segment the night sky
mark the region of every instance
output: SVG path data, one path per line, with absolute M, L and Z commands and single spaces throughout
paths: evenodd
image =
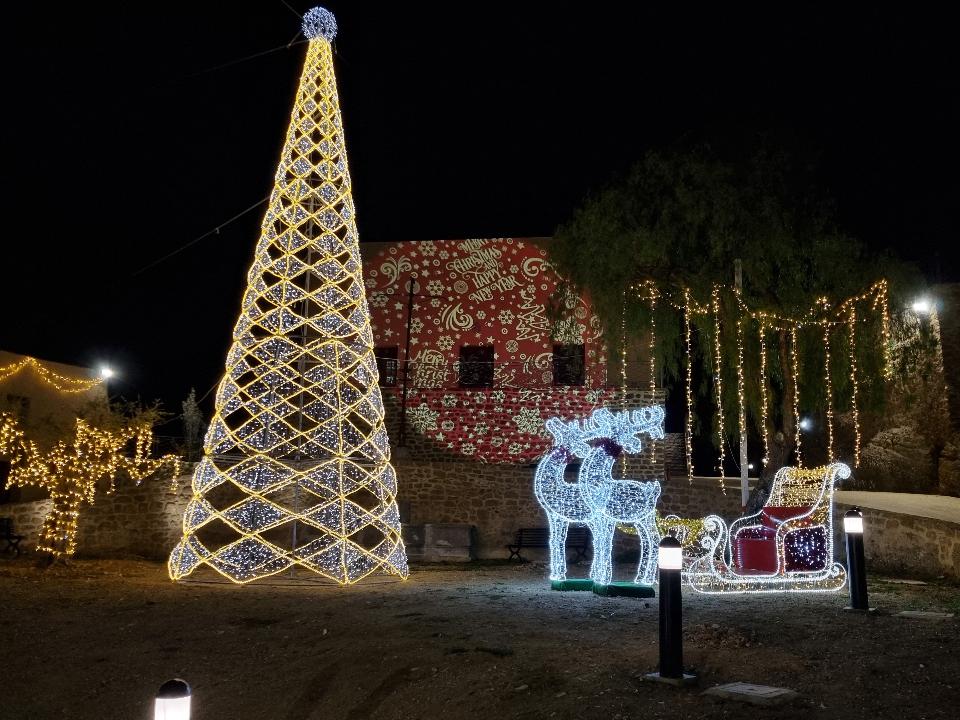
M 772 131 L 818 152 L 822 182 L 833 192 L 843 229 L 879 249 L 891 247 L 920 265 L 930 282 L 960 280 L 946 248 L 959 237 L 958 53 L 952 22 L 929 13 L 801 14 L 809 9 L 669 14 L 643 3 L 544 4 L 448 3 L 440 10 L 399 3 L 328 2 L 338 19 L 337 68 L 360 236 L 363 241 L 550 235 L 589 190 L 620 174 L 646 151 L 690 139 L 720 144 Z M 127 397 L 160 398 L 174 411 L 192 385 L 203 395 L 219 378 L 262 215 L 262 207 L 160 263 L 156 262 L 268 195 L 306 46 L 285 47 L 299 29 L 299 18 L 280 0 L 250 3 L 128 3 L 120 10 L 107 3 L 41 4 L 6 12 L 3 277 L 5 318 L 0 326 L 0 348 L 63 362 L 113 365 L 122 376 L 111 388 Z M 311 4 L 289 0 L 300 13 Z

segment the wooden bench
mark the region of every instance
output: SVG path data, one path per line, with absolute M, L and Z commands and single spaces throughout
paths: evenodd
M 5 540 L 7 544 L 3 552 L 14 551 L 18 558 L 21 552 L 19 545 L 24 536 L 13 533 L 13 519 L 8 517 L 4 517 L 0 519 L 0 539 Z
M 506 546 L 510 553 L 509 559 L 516 559 L 522 562 L 521 550 L 525 548 L 549 548 L 549 528 L 522 528 L 517 531 L 514 543 Z M 566 546 L 576 551 L 576 555 L 573 559 L 574 563 L 584 558 L 590 545 L 590 532 L 585 526 L 571 526 L 568 530 L 566 541 Z

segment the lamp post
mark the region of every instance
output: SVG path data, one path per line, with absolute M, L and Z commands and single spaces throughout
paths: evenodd
M 154 720 L 190 720 L 191 710 L 191 693 L 190 686 L 182 679 L 172 679 L 162 684 L 157 693 L 155 704 Z
M 863 517 L 859 508 L 855 507 L 845 513 L 844 518 L 844 530 L 846 538 L 846 546 L 851 604 L 849 609 L 859 611 L 869 611 L 863 539 Z
M 659 575 L 659 672 L 648 674 L 646 679 L 677 685 L 696 683 L 696 676 L 683 672 L 682 645 L 682 599 L 681 584 L 682 562 L 682 548 L 678 540 L 671 536 L 666 536 L 660 541 L 658 559 Z

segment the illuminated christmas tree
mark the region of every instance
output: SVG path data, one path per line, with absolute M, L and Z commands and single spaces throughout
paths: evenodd
M 350 180 L 330 44 L 337 31 L 333 14 L 319 7 L 304 15 L 303 30 L 310 43 L 274 185 L 226 363 L 226 372 L 218 388 L 215 413 L 205 438 L 204 455 L 193 476 L 193 497 L 184 515 L 184 537 L 170 556 L 170 577 L 180 579 L 204 563 L 235 582 L 249 582 L 299 565 L 345 585 L 379 570 L 406 577 L 408 572 L 396 499 L 396 477 L 390 462 L 367 303 L 364 292 Z

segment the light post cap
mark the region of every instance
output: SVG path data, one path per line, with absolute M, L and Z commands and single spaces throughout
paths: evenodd
M 680 542 L 672 536 L 668 535 L 661 540 L 659 544 L 658 565 L 661 570 L 682 570 L 682 547 Z
M 844 533 L 863 534 L 863 517 L 862 513 L 858 507 L 854 507 L 844 514 Z
M 167 681 L 161 685 L 156 695 L 157 699 L 179 699 L 191 696 L 191 688 L 187 682 L 179 678 L 175 678 Z

